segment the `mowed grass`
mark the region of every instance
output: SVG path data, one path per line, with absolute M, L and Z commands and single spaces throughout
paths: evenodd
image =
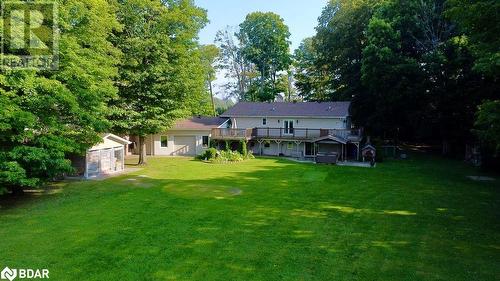
M 374 169 L 301 164 L 284 160 L 262 158 L 230 165 L 211 165 L 189 159 L 152 158 L 144 170 L 102 181 L 76 182 L 59 185 L 45 195 L 0 208 L 0 267 L 23 268 L 49 268 L 51 280 L 380 280 L 451 280 L 497 280 L 500 276 L 500 188 L 498 179 L 494 182 L 475 182 L 465 177 L 478 173 L 461 163 L 437 158 L 417 156 L 409 160 L 384 162 Z

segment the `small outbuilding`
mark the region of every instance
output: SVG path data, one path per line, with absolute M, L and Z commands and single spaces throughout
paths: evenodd
M 128 140 L 113 134 L 107 134 L 102 137 L 102 142 L 88 149 L 85 158 L 85 167 L 84 178 L 91 178 L 123 171 L 125 167 L 124 157 L 125 155 L 125 146 L 132 143 Z
M 363 162 L 368 161 L 372 161 L 376 156 L 376 148 L 370 144 L 368 143 L 362 148 L 361 153 L 362 151 Z

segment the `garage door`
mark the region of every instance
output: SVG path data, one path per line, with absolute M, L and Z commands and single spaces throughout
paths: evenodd
M 174 136 L 174 144 L 175 150 L 174 154 L 177 155 L 187 155 L 192 156 L 196 154 L 195 147 L 196 149 L 196 140 L 194 136 Z

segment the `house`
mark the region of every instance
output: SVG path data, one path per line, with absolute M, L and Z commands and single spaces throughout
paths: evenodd
M 184 119 L 176 122 L 172 128 L 165 132 L 159 134 L 147 136 L 145 141 L 146 143 L 146 155 L 165 156 L 194 156 L 203 153 L 209 146 L 210 137 L 212 129 L 224 126 L 228 120 L 227 118 L 213 117 L 203 117 L 199 116 L 194 118 Z M 137 137 L 130 139 L 137 143 Z M 136 147 L 133 152 L 138 153 L 138 149 Z
M 172 156 L 181 155 L 199 155 L 209 146 L 211 140 L 222 148 L 227 143 L 234 143 L 244 141 L 248 143 L 248 147 L 254 154 L 261 155 L 287 156 L 301 158 L 314 158 L 319 154 L 336 154 L 340 160 L 358 160 L 360 156 L 360 143 L 362 139 L 362 130 L 353 128 L 349 111 L 351 102 L 271 102 L 267 103 L 251 102 L 239 102 L 219 117 L 196 117 L 179 121 L 173 128 L 164 133 L 146 137 L 147 154 Z
M 359 158 L 359 144 L 362 138 L 361 130 L 352 128 L 350 113 L 350 102 L 307 102 L 285 103 L 280 102 L 268 103 L 259 103 L 243 102 L 235 105 L 221 116 L 230 119 L 231 129 L 218 128 L 213 130 L 212 139 L 221 140 L 231 139 L 236 135 L 249 141 L 250 148 L 255 154 L 264 155 L 278 155 L 302 158 L 314 157 L 318 154 L 324 154 L 335 153 L 342 160 Z
M 113 134 L 104 134 L 102 138 L 101 142 L 88 149 L 84 157 L 79 156 L 71 157 L 72 165 L 76 170 L 76 174 L 81 176 L 82 175 L 86 178 L 92 178 L 119 172 L 124 170 L 125 166 L 124 157 L 127 144 L 128 145 L 132 143 L 128 140 Z

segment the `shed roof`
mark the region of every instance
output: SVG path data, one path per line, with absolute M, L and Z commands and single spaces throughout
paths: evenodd
M 131 142 L 125 139 L 113 134 L 107 133 L 109 134 L 104 134 L 101 142 L 97 144 L 90 148 L 89 147 L 89 151 L 92 151 L 106 149 L 117 148 L 122 147 L 131 143 Z
M 262 102 L 239 102 L 220 116 L 225 117 L 319 117 L 323 118 L 344 117 L 349 116 L 350 102 L 268 102 L 270 103 Z

